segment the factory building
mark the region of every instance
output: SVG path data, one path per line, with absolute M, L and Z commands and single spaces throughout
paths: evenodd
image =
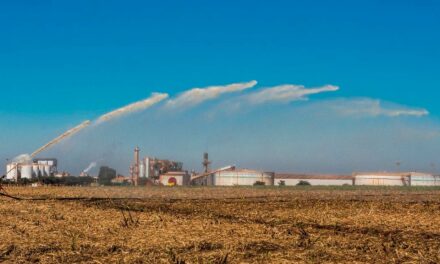
M 57 172 L 57 159 L 34 159 L 32 162 L 24 163 L 13 162 L 6 165 L 6 179 L 12 181 L 16 181 L 19 179 L 30 179 L 39 177 L 52 176 Z
M 143 163 L 141 165 L 141 175 L 146 178 L 156 178 L 156 179 L 160 177 L 160 175 L 165 174 L 168 172 L 184 172 L 183 169 L 183 163 L 181 162 L 166 160 L 159 159 L 155 158 L 147 157 L 143 159 Z
M 140 150 L 137 146 L 134 151 L 134 161 L 130 168 L 131 177 L 131 181 L 135 186 L 149 182 L 160 184 L 168 186 L 181 185 L 188 185 L 190 180 L 190 176 L 187 171 L 183 171 L 183 163 L 175 161 L 159 159 L 152 157 L 146 157 L 140 160 Z
M 317 185 L 324 186 L 334 186 L 353 185 L 353 177 L 344 175 L 323 175 L 301 174 L 277 173 L 275 176 L 275 185 L 293 186 L 297 185 L 301 182 L 307 182 L 313 186 Z
M 403 173 L 383 172 L 372 172 L 370 173 L 354 173 L 353 176 L 355 185 L 364 185 L 387 186 L 440 186 L 440 176 L 436 176 L 428 173 L 410 172 Z
M 190 181 L 190 175 L 185 171 L 170 171 L 159 176 L 159 182 L 161 185 L 168 186 L 184 186 L 189 185 Z
M 33 166 L 33 177 L 44 176 L 52 176 L 57 173 L 57 166 L 58 164 L 57 159 L 52 158 L 50 159 L 35 159 L 34 158 L 32 168 Z
M 199 185 L 220 186 L 250 186 L 258 184 L 263 185 L 270 186 L 274 185 L 274 173 L 270 172 L 265 172 L 253 170 L 243 169 L 235 169 L 235 167 L 231 167 L 231 169 L 223 170 L 219 170 L 210 174 L 205 177 L 196 180 L 195 184 Z

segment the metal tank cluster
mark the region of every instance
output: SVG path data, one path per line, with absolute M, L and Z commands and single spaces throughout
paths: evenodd
M 6 170 L 7 174 L 6 175 L 6 179 L 10 181 L 17 181 L 20 179 L 30 179 L 38 177 L 53 176 L 57 171 L 57 159 L 35 159 L 30 162 L 12 162 L 6 165 Z

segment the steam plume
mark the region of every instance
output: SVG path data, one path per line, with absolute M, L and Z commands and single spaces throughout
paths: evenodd
M 58 143 L 64 139 L 69 137 L 77 133 L 81 130 L 85 128 L 91 124 L 92 123 L 88 120 L 79 125 L 67 131 L 58 137 L 54 139 L 34 152 L 29 156 L 34 157 L 43 151 L 52 146 Z
M 241 83 L 236 83 L 223 86 L 212 86 L 205 88 L 194 88 L 183 93 L 176 98 L 168 101 L 166 105 L 168 108 L 189 107 L 194 106 L 203 102 L 203 101 L 210 100 L 214 99 L 225 93 L 230 93 L 237 92 L 254 87 L 258 82 L 254 80 L 249 82 Z
M 99 123 L 105 122 L 117 117 L 118 117 L 134 112 L 143 110 L 148 108 L 154 105 L 167 98 L 168 98 L 168 94 L 162 93 L 153 93 L 151 97 L 147 99 L 134 103 L 130 104 L 126 106 L 110 112 L 101 116 L 97 121 Z
M 97 166 L 97 162 L 94 162 L 90 163 L 90 164 L 87 168 L 82 171 L 85 173 L 87 173 L 92 169 Z

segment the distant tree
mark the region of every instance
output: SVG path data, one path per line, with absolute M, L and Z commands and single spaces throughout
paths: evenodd
M 284 180 L 280 180 L 278 184 L 280 186 L 286 186 L 286 184 Z
M 252 185 L 257 186 L 264 186 L 265 184 L 265 182 L 261 181 L 257 181 Z
M 68 176 L 62 178 L 62 184 L 69 186 L 77 186 L 79 185 L 84 186 L 89 185 L 94 182 L 94 179 L 92 177 L 88 176 L 79 177 L 77 176 Z
M 307 181 L 302 180 L 298 182 L 300 183 L 297 184 L 297 186 L 310 186 L 311 184 Z
M 116 170 L 106 166 L 101 166 L 103 167 L 100 167 L 98 178 L 98 183 L 104 185 L 111 185 L 111 180 L 115 178 L 116 178 Z
M 38 177 L 38 181 L 42 183 L 42 184 L 51 185 L 58 185 L 62 183 L 62 178 L 58 178 L 53 176 L 44 176 L 42 177 Z

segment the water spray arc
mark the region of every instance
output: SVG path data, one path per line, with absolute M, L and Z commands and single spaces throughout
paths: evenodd
M 67 131 L 58 137 L 54 139 L 45 145 L 33 152 L 33 153 L 29 156 L 34 157 L 45 150 L 54 145 L 58 143 L 64 139 L 69 137 L 77 133 L 91 124 L 91 121 L 87 120 L 79 125 Z
M 18 164 L 23 163 L 28 163 L 32 162 L 32 158 L 33 158 L 40 153 L 52 146 L 55 145 L 64 139 L 65 139 L 72 136 L 85 128 L 91 124 L 91 121 L 87 120 L 88 121 L 85 121 L 79 125 L 65 132 L 61 135 L 52 140 L 32 153 L 31 155 L 27 154 L 23 154 L 16 157 L 12 160 L 17 164 L 5 173 L 8 175 L 9 173 L 17 168 Z
M 152 96 L 144 100 L 139 101 L 128 105 L 124 107 L 117 109 L 101 116 L 96 122 L 99 124 L 124 115 L 135 112 L 139 111 L 144 110 L 166 99 L 169 95 L 165 93 L 153 93 Z

